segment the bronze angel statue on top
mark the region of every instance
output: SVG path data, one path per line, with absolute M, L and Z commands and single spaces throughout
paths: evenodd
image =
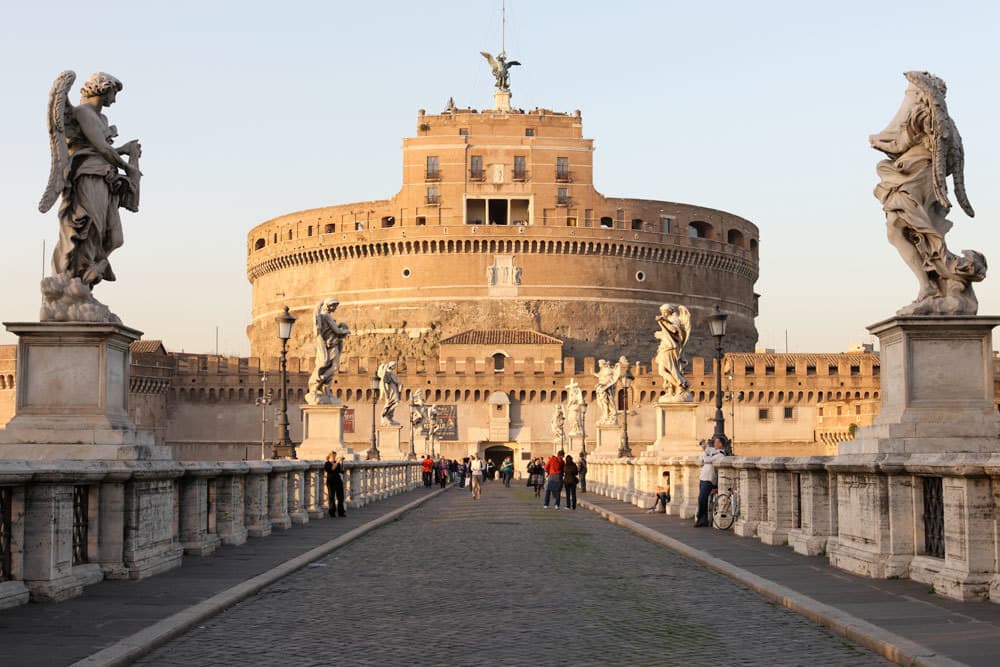
M 48 125 L 52 160 L 48 184 L 39 204 L 39 210 L 45 214 L 61 196 L 58 214 L 60 230 L 59 239 L 52 256 L 52 277 L 43 280 L 42 289 L 44 297 L 41 316 L 42 321 L 119 321 L 109 310 L 91 297 L 91 288 L 103 280 L 113 281 L 116 277 L 109 262 L 109 255 L 124 243 L 118 208 L 138 211 L 141 146 L 136 139 L 116 147 L 112 144 L 118 133 L 101 111 L 114 103 L 123 86 L 117 78 L 102 72 L 91 75 L 80 90 L 80 103 L 76 107 L 70 103 L 68 94 L 77 77 L 73 71 L 64 71 L 55 80 L 50 93 L 48 105 Z
M 502 91 L 509 91 L 509 68 L 513 66 L 519 66 L 522 64 L 516 60 L 507 61 L 505 52 L 499 53 L 495 58 L 488 52 L 480 52 L 488 61 L 492 69 L 492 73 L 496 81 L 496 89 Z
M 904 74 L 909 83 L 900 108 L 884 131 L 870 136 L 870 145 L 888 156 L 876 166 L 880 181 L 873 192 L 882 204 L 886 217 L 888 239 L 918 279 L 919 291 L 915 301 L 898 311 L 897 315 L 975 315 L 979 307 L 971 283 L 984 280 L 987 268 L 986 258 L 975 250 L 963 250 L 961 257 L 949 251 L 943 238 L 954 224 L 946 218 L 951 209 L 947 186 L 947 176 L 952 175 L 957 202 L 970 218 L 974 216 L 964 186 L 964 154 L 961 137 L 948 112 L 945 101 L 946 83 L 928 72 L 911 71 Z

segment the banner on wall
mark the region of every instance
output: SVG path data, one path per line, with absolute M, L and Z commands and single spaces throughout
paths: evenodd
M 457 404 L 448 405 L 436 404 L 436 416 L 437 432 L 436 439 L 439 441 L 458 441 Z M 429 437 L 428 430 L 429 425 L 425 422 L 421 427 L 419 432 L 422 437 Z
M 343 412 L 343 429 L 344 433 L 355 433 L 355 410 L 352 408 L 345 408 Z

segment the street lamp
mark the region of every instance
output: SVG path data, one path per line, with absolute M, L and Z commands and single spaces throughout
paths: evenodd
M 380 378 L 376 373 L 371 377 L 372 400 L 372 416 L 371 439 L 371 447 L 367 453 L 366 460 L 380 460 L 380 454 L 377 446 L 376 427 L 376 405 L 379 393 Z
M 261 406 L 261 445 L 260 456 L 261 460 L 265 459 L 266 437 L 267 408 L 273 401 L 273 391 L 267 389 L 267 376 L 265 371 L 261 377 L 262 388 L 261 393 L 255 400 L 255 405 Z
M 289 308 L 285 305 L 283 313 L 275 318 L 278 328 L 278 336 L 282 343 L 280 364 L 282 391 L 281 396 L 281 408 L 277 428 L 277 442 L 274 449 L 273 458 L 285 456 L 296 459 L 294 443 L 290 439 L 287 411 L 287 374 L 286 370 L 287 356 L 287 342 L 291 336 L 291 331 L 296 318 L 290 314 Z
M 624 428 L 622 444 L 618 453 L 618 457 L 631 457 L 632 453 L 629 445 L 628 426 L 629 396 L 634 377 L 627 366 L 621 378 L 621 382 L 624 394 Z
M 721 311 L 720 305 L 716 305 L 713 312 L 708 318 L 711 332 L 716 340 L 717 363 L 716 374 L 716 393 L 715 398 L 716 408 L 714 420 L 714 429 L 713 438 L 721 438 L 723 443 L 726 443 L 724 415 L 722 409 L 722 373 L 723 351 L 723 339 L 726 333 L 726 325 L 727 315 Z
M 411 392 L 410 397 L 410 420 L 409 418 L 411 428 L 410 433 L 410 450 L 407 456 L 408 460 L 416 460 L 417 457 L 415 452 L 414 433 L 414 428 L 415 424 L 414 420 L 415 410 L 415 396 L 413 392 Z

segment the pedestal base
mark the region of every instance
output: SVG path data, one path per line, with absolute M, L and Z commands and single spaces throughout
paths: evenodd
M 609 457 L 614 458 L 618 457 L 623 441 L 623 430 L 622 426 L 616 425 L 597 425 L 597 431 L 596 446 L 594 450 L 588 454 L 598 457 Z
M 378 439 L 380 456 L 384 460 L 404 460 L 408 458 L 409 452 L 409 443 L 402 442 L 401 437 L 402 425 L 385 425 L 377 427 Z
M 332 404 L 302 405 L 303 442 L 297 447 L 297 457 L 301 460 L 324 460 L 331 451 L 335 450 L 339 453 L 354 454 L 346 446 L 344 440 L 343 419 L 344 403 Z
M 677 457 L 700 456 L 702 452 L 697 434 L 698 430 L 698 423 L 696 417 L 697 406 L 693 403 L 660 402 L 656 404 L 657 428 L 657 440 L 643 452 L 642 457 Z
M 7 329 L 18 336 L 15 414 L 5 428 L 0 430 L 0 458 L 35 459 L 171 459 L 171 448 L 155 446 L 154 433 L 138 430 L 128 416 L 130 344 L 141 337 L 141 332 L 119 324 L 99 323 L 46 322 L 42 323 L 4 323 Z

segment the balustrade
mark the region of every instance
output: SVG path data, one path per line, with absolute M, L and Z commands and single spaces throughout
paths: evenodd
M 250 537 L 266 537 L 273 530 L 326 517 L 324 462 L 279 460 L 242 462 L 62 461 L 41 462 L 0 461 L 0 609 L 33 600 L 59 601 L 81 594 L 83 587 L 105 579 L 141 579 L 180 565 L 183 555 L 210 555 L 220 544 L 241 545 Z M 355 508 L 418 487 L 420 462 L 402 461 L 346 462 L 349 494 Z

